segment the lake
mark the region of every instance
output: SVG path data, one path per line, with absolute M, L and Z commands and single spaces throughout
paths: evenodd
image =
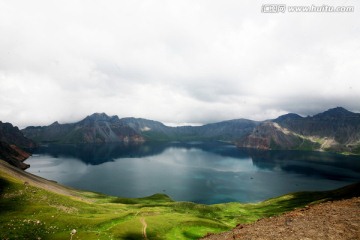
M 179 201 L 188 201 L 207 204 L 230 202 L 256 202 L 291 192 L 300 191 L 311 191 L 335 189 L 360 180 L 360 156 L 345 156 L 337 154 L 320 152 L 290 151 L 262 151 L 246 149 L 240 149 L 228 144 L 216 142 L 191 142 L 187 143 L 173 142 L 171 143 L 147 143 L 139 145 L 108 144 L 57 145 L 53 144 L 46 145 L 33 150 L 33 156 L 25 161 L 32 166 L 26 171 L 64 185 L 80 189 L 94 191 L 116 196 L 127 197 L 143 197 L 158 193 L 165 193 L 173 199 Z

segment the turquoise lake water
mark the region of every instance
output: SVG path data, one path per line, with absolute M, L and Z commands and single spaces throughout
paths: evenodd
M 151 195 L 155 193 L 165 193 L 175 200 L 209 204 L 238 201 L 239 202 L 256 202 L 291 192 L 300 191 L 331 190 L 360 180 L 360 156 L 344 156 L 332 153 L 293 151 L 260 151 L 245 149 L 239 149 L 232 145 L 216 142 L 193 142 L 185 143 L 173 142 L 171 143 L 147 143 L 140 145 L 108 144 L 58 145 L 50 145 L 42 146 L 33 151 L 33 156 L 25 161 L 32 166 L 27 171 L 70 187 L 99 192 L 111 195 L 126 197 L 142 197 Z

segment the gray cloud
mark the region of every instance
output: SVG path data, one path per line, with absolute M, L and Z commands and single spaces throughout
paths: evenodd
M 347 1 L 346 5 L 355 5 L 355 13 L 301 13 L 261 14 L 261 6 L 275 1 L 150 1 L 0 1 L 0 106 L 0 120 L 9 121 L 20 126 L 49 124 L 54 121 L 67 122 L 76 121 L 93 112 L 104 112 L 122 117 L 128 116 L 143 117 L 170 123 L 205 123 L 236 118 L 267 119 L 289 112 L 296 112 L 305 115 L 312 114 L 337 106 L 342 106 L 354 111 L 360 112 L 360 27 L 358 23 L 360 4 L 356 1 Z M 312 1 L 291 1 L 292 5 L 310 5 L 319 3 Z M 344 1 L 331 1 L 333 6 L 344 5 Z

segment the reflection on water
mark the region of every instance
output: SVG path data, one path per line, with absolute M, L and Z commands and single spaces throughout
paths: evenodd
M 27 171 L 69 186 L 114 195 L 126 197 L 141 197 L 160 192 L 166 193 L 175 200 L 203 203 L 215 203 L 235 201 L 248 202 L 258 201 L 290 192 L 309 190 L 324 190 L 336 188 L 360 180 L 360 157 L 344 156 L 329 153 L 290 151 L 258 151 L 246 149 L 239 149 L 231 145 L 214 142 L 207 142 L 173 143 L 147 143 L 140 145 L 105 144 L 61 145 L 53 145 L 43 146 L 35 150 L 32 157 L 26 160 L 31 166 Z

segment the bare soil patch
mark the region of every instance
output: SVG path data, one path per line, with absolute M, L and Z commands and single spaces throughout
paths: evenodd
M 239 225 L 231 231 L 219 234 L 211 234 L 201 239 L 214 240 L 252 239 L 263 240 L 287 240 L 291 239 L 302 240 L 318 239 L 335 240 L 341 240 L 360 239 L 360 197 L 350 199 L 330 202 L 321 203 L 289 212 L 279 216 L 261 219 L 254 223 L 250 224 Z

